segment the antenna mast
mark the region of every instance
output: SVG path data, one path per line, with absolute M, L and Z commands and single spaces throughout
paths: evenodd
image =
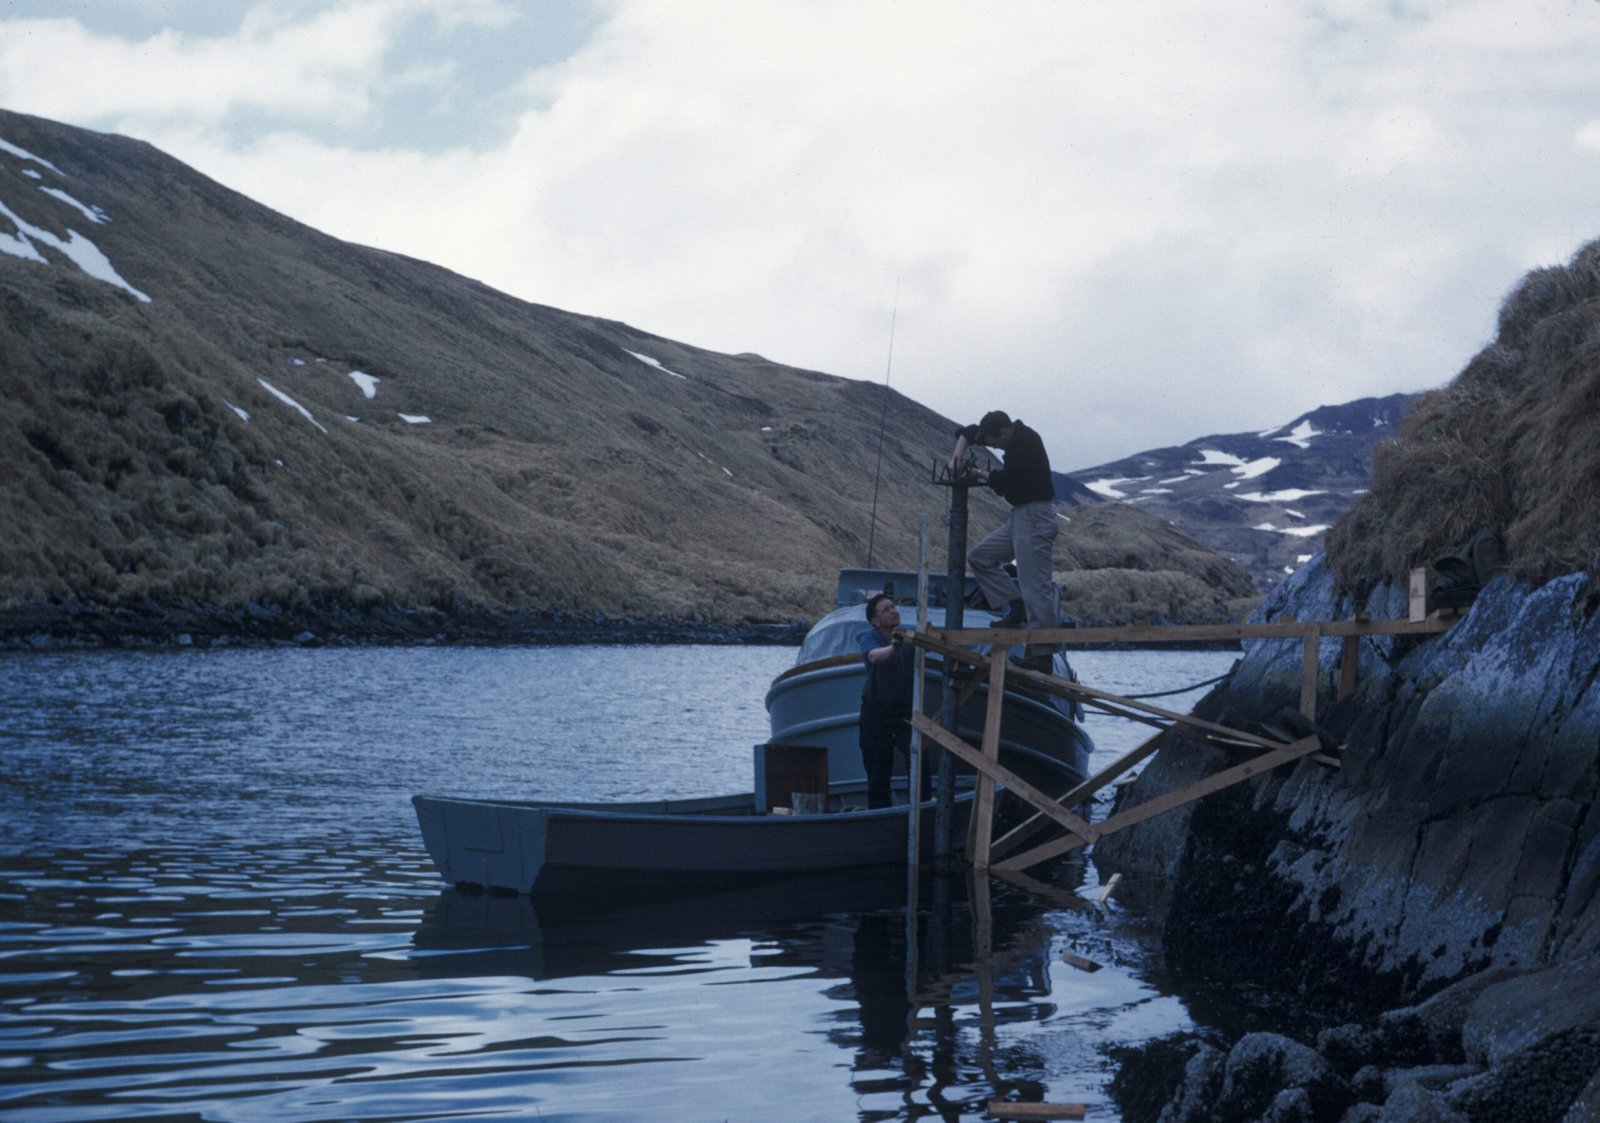
M 881 472 L 887 407 L 889 400 L 889 384 L 892 363 L 895 329 L 897 320 L 899 277 L 897 276 L 890 331 L 888 358 L 886 366 L 882 407 L 880 413 L 879 437 L 869 532 L 869 550 L 866 564 L 869 569 L 873 567 L 875 540 L 876 520 Z

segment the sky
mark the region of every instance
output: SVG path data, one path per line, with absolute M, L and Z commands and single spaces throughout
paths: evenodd
M 998 407 L 1040 430 L 1057 470 L 1072 470 L 1215 433 L 1270 429 L 1320 405 L 1446 384 L 1493 335 L 1498 304 L 1528 269 L 1563 262 L 1600 232 L 1600 1 L 1586 0 L 1297 0 L 1220 4 L 1186 0 L 739 0 L 0 0 L 0 106 L 145 140 L 236 190 L 334 236 L 427 259 L 527 300 L 617 320 L 689 344 L 882 383 L 964 423 Z

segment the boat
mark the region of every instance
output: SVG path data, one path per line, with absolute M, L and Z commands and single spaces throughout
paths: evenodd
M 896 571 L 843 570 L 840 583 L 842 605 L 812 627 L 795 666 L 777 677 L 767 694 L 773 739 L 755 747 L 754 790 L 734 795 L 624 803 L 592 803 L 415 795 L 413 801 L 426 849 L 447 883 L 505 892 L 573 898 L 597 892 L 631 896 L 693 892 L 711 885 L 789 878 L 802 875 L 907 863 L 910 812 L 905 776 L 894 781 L 895 801 L 889 808 L 868 809 L 856 731 L 863 666 L 854 644 L 865 625 L 862 589 L 892 588 L 897 598 L 916 585 L 914 575 Z M 1073 717 L 1072 704 L 1007 688 L 1002 723 L 1000 762 L 1038 786 L 1064 791 L 1085 777 L 1091 742 Z M 970 816 L 973 795 L 971 775 L 956 778 L 952 793 L 952 835 L 960 838 Z M 987 686 L 960 711 L 960 731 L 975 742 L 981 734 Z M 918 802 L 922 856 L 933 854 L 936 799 Z M 1070 667 L 1058 656 L 1057 673 L 1070 677 Z
M 793 665 L 775 678 L 766 695 L 771 744 L 825 747 L 829 781 L 842 782 L 865 779 L 858 739 L 859 712 L 866 671 L 856 641 L 868 626 L 863 612 L 867 599 L 883 591 L 905 606 L 917 603 L 917 577 L 913 572 L 849 567 L 839 571 L 835 608 L 814 624 L 805 637 Z M 1082 724 L 1082 708 L 1068 699 L 1008 685 L 1005 691 L 999 746 L 1000 764 L 1045 790 L 1065 791 L 1086 777 L 1093 745 Z M 981 741 L 989 688 L 984 682 L 957 713 L 958 733 L 973 744 Z M 937 628 L 945 623 L 945 581 L 939 574 L 929 581 L 929 624 Z M 933 713 L 944 683 L 942 665 L 935 659 L 928 669 L 924 694 Z M 1067 681 L 1077 681 L 1064 652 L 1054 655 L 1051 674 Z M 969 610 L 965 626 L 982 627 L 997 618 L 987 611 Z M 763 766 L 771 755 L 757 752 L 756 791 L 765 789 Z M 961 595 L 972 598 L 976 585 L 969 577 Z M 896 765 L 896 775 L 905 774 L 904 760 Z M 915 613 L 902 613 L 910 627 Z
M 686 892 L 707 887 L 906 862 L 908 826 L 903 784 L 894 807 L 867 810 L 864 780 L 831 785 L 817 814 L 782 813 L 759 807 L 755 794 L 625 803 L 583 803 L 524 800 L 462 799 L 423 795 L 412 797 L 426 849 L 448 883 L 541 896 L 577 896 L 598 891 L 628 896 Z M 931 855 L 936 800 L 920 804 L 922 854 Z M 964 831 L 972 800 L 971 789 L 955 793 L 953 824 L 955 831 Z

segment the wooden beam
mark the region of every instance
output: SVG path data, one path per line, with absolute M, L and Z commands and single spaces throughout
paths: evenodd
M 1087 1104 L 1013 1103 L 1002 1101 L 990 1101 L 986 1107 L 986 1113 L 1002 1120 L 1083 1120 L 1086 1116 Z
M 1158 797 L 1102 821 L 1097 827 L 1101 837 L 1121 830 L 1277 767 L 1318 751 L 1321 743 L 1316 736 L 1310 736 L 1225 770 L 1178 791 Z M 1023 869 L 1085 845 L 1083 837 L 1070 837 L 1050 842 L 993 865 L 997 871 Z
M 1308 720 L 1316 720 L 1316 702 L 1320 671 L 1319 657 L 1321 633 L 1316 625 L 1312 624 L 1306 630 L 1303 641 L 1303 656 L 1301 682 L 1300 711 Z
M 1356 686 L 1359 658 L 1359 650 L 1360 638 L 1355 636 L 1345 636 L 1342 640 L 1339 687 L 1337 697 L 1342 699 L 1352 694 Z
M 1163 730 L 1077 785 L 1059 798 L 1056 802 L 1064 807 L 1073 807 L 1111 781 L 1155 753 L 1165 730 Z M 1042 814 L 1036 814 L 994 841 L 991 852 L 992 859 L 1001 857 L 1013 851 L 1025 841 L 1047 826 L 1048 822 Z
M 977 780 L 973 812 L 969 825 L 968 856 L 974 867 L 980 871 L 987 870 L 989 863 L 995 796 L 995 781 L 989 772 L 979 772 Z M 988 681 L 989 689 L 981 750 L 986 760 L 997 764 L 1007 659 L 997 658 L 990 661 Z
M 1001 870 L 991 865 L 988 876 L 997 877 L 1046 901 L 1057 908 L 1079 911 L 1092 911 L 1096 908 L 1093 903 L 1071 891 L 1043 882 L 1020 870 Z
M 1429 603 L 1432 592 L 1432 571 L 1424 566 L 1410 570 L 1409 582 L 1408 617 L 1413 622 L 1425 621 L 1429 613 Z
M 912 722 L 925 736 L 934 740 L 960 759 L 981 773 L 987 773 L 1011 792 L 1027 802 L 1085 841 L 1094 841 L 1102 833 L 1080 817 L 1056 805 L 1051 798 L 1005 767 L 984 757 L 982 753 L 936 722 L 921 714 L 913 713 Z
M 1367 635 L 1434 635 L 1448 630 L 1455 621 L 1443 616 L 1414 620 L 1361 619 L 1330 621 L 1306 621 L 1284 620 L 1262 623 L 1182 625 L 1147 625 L 1042 629 L 1008 629 L 978 628 L 962 629 L 930 628 L 930 636 L 944 643 L 955 645 L 998 645 L 1008 647 L 1018 643 L 1057 644 L 1072 646 L 1103 646 L 1117 644 L 1191 644 L 1263 639 L 1293 640 L 1301 638 L 1312 623 L 1326 636 Z

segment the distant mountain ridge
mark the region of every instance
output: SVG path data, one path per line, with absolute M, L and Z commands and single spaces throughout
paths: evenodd
M 1058 501 L 1065 503 L 1108 501 L 1128 503 L 1170 523 L 1205 546 L 1244 567 L 1264 592 L 1321 549 L 1323 535 L 1370 486 L 1372 450 L 1379 442 L 1392 439 L 1416 394 L 1396 394 L 1316 408 L 1281 426 L 1266 431 L 1211 435 L 1176 446 L 1154 449 L 1095 467 L 1057 474 Z

